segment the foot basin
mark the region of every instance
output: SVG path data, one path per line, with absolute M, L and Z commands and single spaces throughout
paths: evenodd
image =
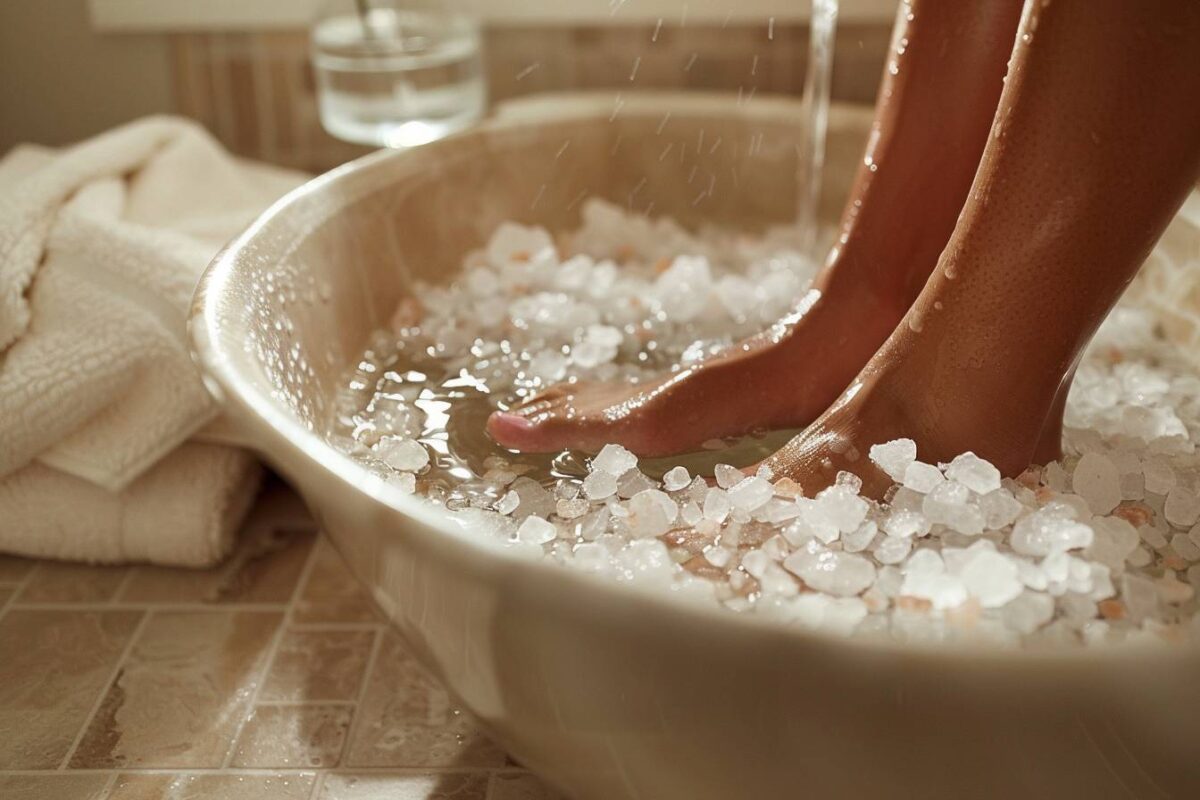
M 579 199 L 591 195 L 673 217 L 685 225 L 712 223 L 756 232 L 794 218 L 800 110 L 793 102 L 689 96 L 629 97 L 615 115 L 611 96 L 538 102 L 467 133 L 413 151 L 377 153 L 328 173 L 281 200 L 220 254 L 201 281 L 190 323 L 195 354 L 236 435 L 295 484 L 355 573 L 424 663 L 515 758 L 579 800 L 718 800 L 795 797 L 1187 797 L 1200 788 L 1200 650 L 1196 646 L 1016 651 L 971 646 L 905 645 L 844 639 L 693 606 L 498 550 L 433 507 L 388 485 L 324 442 L 334 394 L 373 330 L 382 327 L 414 281 L 444 282 L 502 220 L 515 220 L 559 231 L 578 225 Z M 855 170 L 870 121 L 870 110 L 841 108 L 832 114 L 823 214 L 832 222 Z M 716 176 L 714 190 L 700 195 L 689 178 L 694 166 Z

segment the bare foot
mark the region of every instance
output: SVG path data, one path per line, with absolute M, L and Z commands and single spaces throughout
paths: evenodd
M 527 452 L 551 452 L 567 447 L 593 451 L 610 442 L 620 443 L 642 456 L 659 456 L 696 449 L 706 440 L 745 434 L 757 429 L 775 429 L 804 426 L 830 405 L 894 327 L 905 310 L 874 299 L 822 295 L 815 289 L 797 311 L 770 331 L 735 345 L 724 353 L 650 384 L 558 384 L 508 412 L 496 412 L 488 421 L 488 433 L 502 445 Z
M 568 447 L 593 450 L 612 441 L 648 457 L 693 449 L 705 441 L 767 428 L 793 428 L 807 425 L 832 403 L 890 333 L 926 282 L 955 226 L 988 138 L 1023 2 L 1000 0 L 984 5 L 946 2 L 900 5 L 892 50 L 881 84 L 870 141 L 844 212 L 841 237 L 815 287 L 821 299 L 775 334 L 751 339 L 721 356 L 650 385 L 559 385 L 510 412 L 492 415 L 488 432 L 504 446 L 527 451 L 554 451 Z

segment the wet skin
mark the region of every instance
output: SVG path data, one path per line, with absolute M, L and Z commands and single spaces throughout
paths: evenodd
M 1179 0 L 1085 3 L 1068 0 L 1037 0 L 1023 10 L 1002 95 L 984 103 L 997 56 L 981 56 L 1003 27 L 998 3 L 986 33 L 952 14 L 980 14 L 977 4 L 915 2 L 900 11 L 895 75 L 886 75 L 877 110 L 877 140 L 850 198 L 841 242 L 814 288 L 820 295 L 788 327 L 647 391 L 630 392 L 624 387 L 557 387 L 516 414 L 493 416 L 488 429 L 503 444 L 530 451 L 620 441 L 643 454 L 664 454 L 746 427 L 783 427 L 817 419 L 766 463 L 815 492 L 846 468 L 865 478 L 864 493 L 879 495 L 889 482 L 865 457 L 871 444 L 905 436 L 916 440 L 922 460 L 937 462 L 971 449 L 1010 475 L 1058 455 L 1066 386 L 1084 348 L 1190 190 L 1200 167 L 1200 4 Z M 925 150 L 947 127 L 928 123 L 940 103 L 956 135 L 944 161 Z M 926 61 L 939 51 L 957 58 L 933 70 Z M 963 173 L 975 179 L 961 197 L 953 192 Z M 982 150 L 977 174 L 969 143 Z M 956 48 L 962 37 L 972 37 L 972 48 Z
M 969 200 L 935 271 L 900 325 L 833 407 L 767 462 L 777 474 L 789 476 L 811 491 L 831 483 L 840 469 L 851 469 L 867 480 L 866 491 L 878 495 L 889 481 L 863 457 L 872 443 L 904 436 L 914 439 L 924 461 L 947 461 L 962 450 L 973 450 L 1012 477 L 1033 461 L 1055 454 L 1042 434 L 1061 430 L 1063 390 L 1085 347 L 1191 189 L 1200 167 L 1200 3 L 1162 1 L 1089 3 L 1055 0 L 1026 6 L 1005 87 Z
M 769 331 L 732 347 L 725 354 L 651 384 L 560 384 L 507 413 L 497 413 L 489 420 L 488 431 L 500 443 L 526 452 L 552 452 L 568 447 L 594 451 L 608 442 L 619 442 L 643 456 L 663 455 L 694 449 L 708 439 L 742 434 L 755 429 L 798 428 L 811 422 L 832 403 L 887 338 L 924 285 L 953 230 L 986 143 L 1021 10 L 1020 0 L 995 0 L 981 6 L 956 0 L 922 0 L 899 10 L 890 59 L 884 73 L 867 151 L 843 214 L 841 234 L 812 290 L 797 302 L 796 311 Z

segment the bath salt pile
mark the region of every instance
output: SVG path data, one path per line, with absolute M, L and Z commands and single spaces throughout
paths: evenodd
M 380 333 L 359 366 L 340 407 L 335 443 L 406 492 L 419 492 L 450 509 L 465 529 L 524 555 L 692 601 L 840 634 L 917 641 L 988 641 L 1008 645 L 1099 645 L 1146 641 L 1184 641 L 1199 635 L 1196 590 L 1200 585 L 1200 487 L 1200 380 L 1139 309 L 1119 308 L 1099 333 L 1079 369 L 1068 401 L 1063 460 L 1006 479 L 987 461 L 967 452 L 945 464 L 925 463 L 911 440 L 879 442 L 869 458 L 896 482 L 882 504 L 862 498 L 859 479 L 848 472 L 815 497 L 804 497 L 795 483 L 761 469 L 754 476 L 722 463 L 707 477 L 677 466 L 654 478 L 642 472 L 636 456 L 617 444 L 603 447 L 577 476 L 541 474 L 517 454 L 491 455 L 477 475 L 437 469 L 449 457 L 437 423 L 397 384 L 407 359 L 434 359 L 463 381 L 484 384 L 496 400 L 520 398 L 564 379 L 635 380 L 701 358 L 771 323 L 803 294 L 816 268 L 780 233 L 752 239 L 710 230 L 693 235 L 667 221 L 652 221 L 593 200 L 585 207 L 583 228 L 558 242 L 544 231 L 505 224 L 483 250 L 468 257 L 464 277 L 448 287 L 423 287 L 400 307 L 392 331 Z

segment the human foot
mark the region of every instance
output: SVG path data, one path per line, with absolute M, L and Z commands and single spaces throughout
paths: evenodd
M 608 443 L 620 443 L 642 456 L 659 456 L 696 449 L 706 440 L 746 434 L 753 430 L 802 427 L 826 409 L 894 327 L 904 310 L 870 298 L 829 297 L 814 289 L 794 313 L 767 332 L 729 348 L 726 352 L 649 384 L 559 384 L 507 412 L 496 412 L 488 421 L 488 433 L 502 445 L 527 452 L 551 452 L 567 447 L 594 451 Z
M 841 234 L 817 286 L 822 299 L 777 342 L 763 336 L 706 363 L 648 385 L 559 385 L 511 412 L 493 415 L 487 429 L 504 446 L 527 451 L 554 451 L 568 447 L 593 450 L 609 442 L 620 443 L 642 455 L 662 455 L 694 448 L 706 440 L 741 434 L 754 429 L 799 427 L 810 422 L 832 402 L 883 341 L 921 290 L 955 226 L 986 143 L 1022 6 L 1021 0 L 1001 0 L 981 10 L 968 3 L 905 4 L 899 8 L 888 65 L 881 84 L 870 141 L 844 211 Z

